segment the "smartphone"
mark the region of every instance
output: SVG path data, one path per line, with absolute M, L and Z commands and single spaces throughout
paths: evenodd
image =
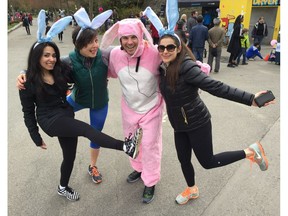
M 258 107 L 260 107 L 264 106 L 264 104 L 271 101 L 275 99 L 275 97 L 272 92 L 273 91 L 268 90 L 267 92 L 262 94 L 254 99 L 256 104 L 257 104 Z

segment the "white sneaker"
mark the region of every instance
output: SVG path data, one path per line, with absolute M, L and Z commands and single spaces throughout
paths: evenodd
M 131 134 L 129 134 L 129 137 L 125 139 L 123 147 L 124 152 L 134 159 L 138 156 L 139 150 L 139 146 L 141 142 L 142 138 L 143 132 L 142 128 L 138 128 L 135 132 L 133 137 L 131 139 Z

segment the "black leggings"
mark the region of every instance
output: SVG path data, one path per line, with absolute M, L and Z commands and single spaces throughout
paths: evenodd
M 99 144 L 99 146 L 112 149 L 119 150 L 123 151 L 123 141 L 115 139 L 95 129 L 87 123 L 74 119 L 70 117 L 61 117 L 55 121 L 49 129 L 44 131 L 50 136 L 57 136 L 61 147 L 62 148 L 63 158 L 60 171 L 61 172 L 60 185 L 63 186 L 67 186 L 73 169 L 77 146 L 78 136 L 83 136 L 89 139 L 91 142 Z
M 175 145 L 177 153 L 178 159 L 181 165 L 182 171 L 188 186 L 191 187 L 195 185 L 195 175 L 193 166 L 191 162 L 192 152 L 192 148 L 194 152 L 197 159 L 203 168 L 208 169 L 224 166 L 240 160 L 246 157 L 244 150 L 225 152 L 214 155 L 213 153 L 212 134 L 212 126 L 210 120 L 206 125 L 198 129 L 192 131 L 184 132 L 174 132 Z

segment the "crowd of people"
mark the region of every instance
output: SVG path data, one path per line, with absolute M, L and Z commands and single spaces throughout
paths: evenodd
M 191 159 L 193 150 L 201 166 L 207 169 L 225 166 L 245 158 L 258 165 L 262 171 L 268 170 L 268 161 L 262 145 L 257 141 L 249 145 L 245 149 L 214 154 L 213 147 L 211 115 L 206 105 L 199 95 L 199 88 L 215 96 L 250 106 L 257 106 L 254 100 L 267 91 L 260 91 L 254 94 L 235 88 L 213 78 L 208 75 L 212 68 L 213 58 L 216 58 L 214 72 L 219 72 L 223 40 L 225 33 L 221 27 L 219 18 L 213 19 L 213 26 L 208 30 L 207 24 L 203 24 L 207 19 L 194 10 L 188 20 L 186 15 L 178 16 L 178 0 L 167 0 L 167 8 L 166 23 L 149 7 L 139 13 L 139 18 L 127 18 L 112 24 L 103 35 L 100 45 L 98 39 L 98 30 L 112 16 L 113 10 L 103 11 L 91 21 L 84 8 L 80 8 L 73 16 L 78 25 L 72 32 L 72 38 L 75 49 L 66 56 L 60 58 L 60 49 L 51 39 L 60 34 L 72 20 L 72 16 L 60 16 L 58 21 L 46 30 L 45 10 L 41 10 L 38 16 L 42 36 L 38 34 L 37 40 L 31 47 L 28 58 L 27 68 L 18 76 L 17 81 L 25 124 L 34 143 L 43 150 L 48 147 L 40 135 L 38 125 L 51 137 L 57 137 L 63 153 L 63 161 L 60 168 L 61 176 L 57 190 L 58 194 L 76 202 L 81 195 L 69 186 L 69 180 L 72 173 L 77 147 L 77 137 L 84 136 L 90 140 L 90 163 L 87 170 L 95 184 L 102 183 L 103 173 L 96 164 L 102 147 L 123 151 L 130 156 L 131 172 L 127 177 L 127 182 L 132 183 L 142 178 L 144 186 L 142 197 L 143 204 L 154 201 L 156 186 L 161 177 L 162 141 L 162 118 L 165 104 L 167 114 L 174 131 L 174 142 L 179 162 L 187 187 L 176 198 L 176 203 L 181 205 L 199 197 L 199 191 L 195 181 L 195 174 Z M 109 98 L 107 81 L 111 78 L 118 78 L 122 93 L 121 105 L 122 125 L 125 141 L 115 139 L 101 132 L 107 116 Z M 235 66 L 243 57 L 242 64 L 246 63 L 245 52 L 250 50 L 247 45 L 247 31 L 242 30 L 243 15 L 239 15 L 236 20 L 233 34 L 227 51 L 231 53 L 228 65 Z M 90 115 L 90 125 L 74 118 L 74 112 L 88 108 Z M 205 74 L 201 66 L 206 40 L 209 45 L 208 56 L 209 72 Z M 262 40 L 255 36 L 254 47 L 258 48 Z M 68 83 L 74 84 L 71 93 L 67 95 Z M 265 102 L 265 106 L 275 103 L 275 100 Z M 147 30 L 147 21 L 149 19 L 151 32 Z M 118 45 L 113 47 L 113 42 L 118 37 Z M 254 54 L 246 58 L 255 58 Z

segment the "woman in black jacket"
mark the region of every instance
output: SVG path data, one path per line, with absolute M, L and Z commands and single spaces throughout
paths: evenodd
M 236 19 L 233 28 L 233 32 L 228 46 L 227 51 L 228 52 L 230 53 L 229 61 L 227 66 L 230 67 L 235 68 L 233 67 L 238 66 L 236 62 L 236 59 L 241 50 L 241 42 L 242 28 L 241 24 L 244 20 L 244 16 L 243 15 L 239 15 Z
M 61 62 L 59 49 L 54 42 L 46 41 L 34 43 L 30 50 L 28 61 L 28 68 L 26 73 L 27 79 L 25 83 L 25 89 L 19 91 L 20 98 L 24 115 L 24 121 L 27 128 L 34 143 L 39 147 L 43 149 L 47 149 L 47 145 L 42 138 L 39 132 L 38 124 L 45 133 L 52 137 L 57 136 L 63 153 L 63 159 L 61 167 L 61 173 L 60 184 L 58 187 L 58 194 L 65 197 L 70 200 L 76 201 L 80 198 L 79 194 L 70 187 L 68 185 L 74 162 L 76 156 L 77 140 L 79 135 L 87 138 L 91 141 L 97 143 L 102 147 L 123 151 L 133 158 L 137 158 L 138 149 L 142 136 L 142 129 L 140 128 L 136 131 L 133 137 L 126 138 L 124 142 L 113 138 L 105 134 L 98 131 L 88 124 L 78 120 L 74 119 L 74 113 L 73 109 L 66 100 L 66 93 L 68 89 L 68 83 L 73 82 L 67 66 Z
M 174 129 L 174 137 L 176 149 L 183 173 L 188 186 L 185 191 L 177 196 L 176 201 L 179 205 L 187 203 L 189 199 L 194 199 L 199 196 L 199 192 L 195 182 L 194 170 L 191 162 L 192 148 L 200 164 L 206 169 L 210 169 L 227 165 L 245 158 L 257 163 L 262 171 L 268 170 L 268 162 L 261 144 L 257 142 L 242 150 L 226 152 L 214 155 L 213 152 L 211 122 L 211 116 L 207 108 L 197 92 L 199 88 L 215 96 L 223 98 L 250 106 L 257 106 L 254 100 L 255 97 L 267 91 L 262 91 L 255 94 L 255 95 L 227 85 L 208 76 L 200 70 L 199 66 L 195 62 L 195 58 L 189 49 L 180 40 L 178 36 L 169 34 L 165 34 L 160 37 L 158 50 L 163 61 L 160 67 L 161 78 L 160 89 L 166 103 L 166 108 L 170 123 Z M 274 102 L 274 101 L 264 104 L 267 105 Z

